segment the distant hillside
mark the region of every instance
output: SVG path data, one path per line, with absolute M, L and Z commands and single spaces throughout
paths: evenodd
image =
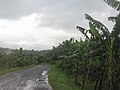
M 35 51 L 37 50 L 24 50 L 23 48 L 23 52 L 28 55 L 35 54 L 33 55 L 39 56 L 43 56 L 46 52 L 48 50 Z M 4 48 L 0 47 L 0 53 L 4 53 L 8 54 L 15 53 L 19 51 L 19 49 L 14 49 Z
M 35 50 L 24 50 L 24 53 L 27 54 L 33 54 L 39 56 L 37 55 L 43 56 L 46 52 L 46 50 L 37 51 Z
M 13 53 L 13 49 L 5 48 L 0 47 L 0 53 L 4 53 L 8 54 Z

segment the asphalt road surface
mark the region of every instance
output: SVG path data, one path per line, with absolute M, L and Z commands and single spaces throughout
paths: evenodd
M 30 69 L 22 70 L 14 72 L 11 73 L 0 77 L 0 90 L 52 90 L 52 89 L 49 84 L 48 81 L 48 77 L 47 73 L 50 66 L 51 65 L 45 65 L 41 64 L 41 65 L 31 68 Z

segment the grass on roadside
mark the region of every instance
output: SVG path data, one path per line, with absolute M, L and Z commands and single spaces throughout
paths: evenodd
M 11 68 L 0 68 L 0 76 L 7 74 L 11 72 L 21 70 L 31 68 L 37 65 L 30 65 L 28 66 L 21 67 Z
M 75 85 L 73 80 L 69 80 L 71 79 L 68 77 L 54 65 L 52 66 L 51 67 L 48 73 L 49 75 L 49 82 L 53 89 L 54 90 L 80 90 L 80 87 Z

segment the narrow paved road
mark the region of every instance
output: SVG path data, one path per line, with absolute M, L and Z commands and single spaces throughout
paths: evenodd
M 30 69 L 22 70 L 14 72 L 11 73 L 0 77 L 0 90 L 52 90 L 49 84 L 48 83 L 47 72 L 50 66 L 51 65 L 44 65 L 42 64 L 36 67 L 34 67 Z

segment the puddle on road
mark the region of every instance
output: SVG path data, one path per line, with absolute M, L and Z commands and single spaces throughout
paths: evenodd
M 47 74 L 47 71 L 43 71 L 41 75 L 43 76 Z
M 33 90 L 33 88 L 37 86 L 33 80 L 28 80 L 26 83 L 26 85 L 23 90 Z
M 41 78 L 41 79 L 32 80 L 28 80 L 26 83 L 26 85 L 23 90 L 34 90 L 34 88 L 46 88 L 48 90 L 52 90 L 52 89 L 48 82 L 48 78 L 47 71 L 43 71 L 41 75 L 42 75 Z

